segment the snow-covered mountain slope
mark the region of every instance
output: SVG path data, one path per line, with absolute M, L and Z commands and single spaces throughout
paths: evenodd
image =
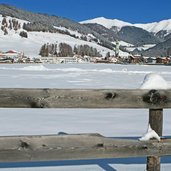
M 96 23 L 102 25 L 107 28 L 109 29 L 113 27 L 114 26 L 119 27 L 117 28 L 122 28 L 124 26 L 130 26 L 133 24 L 126 22 L 116 19 L 108 19 L 103 17 L 99 17 L 97 18 L 96 18 L 80 22 L 82 24 L 92 23 Z
M 171 19 L 167 19 L 169 20 L 163 20 L 159 22 L 156 22 L 144 24 L 134 24 L 134 26 L 142 28 L 150 32 L 157 33 L 162 30 L 165 30 L 169 32 L 167 33 L 171 33 Z
M 107 19 L 103 17 L 99 17 L 91 20 L 87 20 L 80 23 L 92 28 L 95 31 L 99 33 L 104 33 L 104 36 L 114 42 L 116 38 L 120 41 L 120 45 L 124 47 L 126 51 L 130 52 L 134 55 L 135 54 L 141 54 L 147 56 L 166 56 L 171 54 L 167 52 L 170 52 L 169 48 L 171 47 L 171 19 L 165 20 L 158 22 L 149 23 L 145 24 L 133 24 L 125 22 L 120 20 L 113 19 Z M 122 42 L 127 42 L 128 44 L 122 44 Z M 129 44 L 132 44 L 131 47 Z
M 133 26 L 141 28 L 150 32 L 156 33 L 162 30 L 165 30 L 169 32 L 170 34 L 171 30 L 171 19 L 165 20 L 158 22 L 149 23 L 145 24 L 133 24 L 119 20 L 115 19 L 109 19 L 102 17 L 98 17 L 100 18 L 96 18 L 80 22 L 80 23 L 84 24 L 91 23 L 95 23 L 100 24 L 109 29 L 113 27 L 123 28 L 121 27 L 126 26 Z
M 1 45 L 0 47 L 0 51 L 5 51 L 11 49 L 23 52 L 29 56 L 38 56 L 40 50 L 43 45 L 48 43 L 51 44 L 56 44 L 57 46 L 61 43 L 65 43 L 69 45 L 74 49 L 74 46 L 87 45 L 91 48 L 96 48 L 99 53 L 104 57 L 109 51 L 112 56 L 114 53 L 113 48 L 115 47 L 115 43 L 111 44 L 117 40 L 123 41 L 133 45 L 133 48 L 137 48 L 141 47 L 145 45 L 158 44 L 171 39 L 171 20 L 164 20 L 160 22 L 145 24 L 133 24 L 119 20 L 115 19 L 108 19 L 101 17 L 91 20 L 89 20 L 79 23 L 72 21 L 72 20 L 56 16 L 52 16 L 41 14 L 34 13 L 20 9 L 7 5 L 0 4 L 0 41 Z M 125 48 L 120 46 L 120 54 L 122 56 L 128 56 L 128 53 L 121 51 L 121 50 L 131 52 Z M 5 15 L 7 22 L 3 21 Z M 165 51 L 162 55 L 166 55 Z M 142 48 L 145 50 L 148 48 Z M 170 45 L 168 43 L 168 48 Z
M 54 33 L 46 32 L 39 32 L 35 31 L 29 32 L 23 29 L 23 25 L 24 23 L 28 23 L 28 21 L 18 19 L 7 16 L 5 17 L 6 19 L 6 23 L 8 24 L 3 24 L 3 20 L 4 18 L 1 14 L 0 17 L 0 28 L 5 25 L 6 32 L 4 32 L 1 28 L 0 31 L 0 51 L 2 51 L 15 50 L 20 52 L 24 52 L 25 55 L 32 57 L 38 57 L 39 55 L 40 49 L 43 44 L 48 43 L 58 43 L 56 44 L 64 43 L 69 44 L 73 49 L 75 45 L 87 45 L 91 47 L 95 48 L 104 56 L 109 52 L 111 53 L 109 54 L 114 54 L 114 51 L 99 45 L 97 43 L 90 40 L 91 38 L 95 38 L 90 34 L 86 35 L 86 37 L 87 41 L 81 39 L 80 37 L 85 35 L 72 30 L 67 29 L 62 27 L 53 27 L 59 30 L 67 31 L 67 32 L 71 34 L 66 34 L 58 32 Z M 12 29 L 9 25 L 11 20 L 15 20 L 15 23 L 18 23 L 18 27 L 16 30 L 12 25 Z M 26 32 L 28 37 L 26 38 L 19 35 L 22 31 Z M 122 52 L 121 53 L 122 56 L 126 56 L 127 54 L 128 53 Z

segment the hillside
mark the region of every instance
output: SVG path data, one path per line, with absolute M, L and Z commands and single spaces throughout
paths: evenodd
M 80 22 L 81 24 L 94 23 L 102 25 L 107 28 L 110 29 L 115 26 L 116 27 L 118 27 L 120 29 L 125 26 L 132 26 L 141 28 L 149 32 L 156 33 L 157 33 L 162 30 L 166 30 L 169 33 L 171 33 L 171 19 L 161 21 L 157 22 L 142 24 L 134 24 L 127 22 L 115 19 L 108 19 L 103 17 L 99 17 L 97 18 L 96 18 Z
M 165 20 L 158 22 L 143 24 L 134 24 L 114 19 L 107 19 L 103 17 L 98 17 L 100 18 L 97 18 L 80 22 L 82 24 L 92 28 L 94 24 L 94 31 L 98 32 L 102 30 L 98 28 L 104 27 L 105 33 L 108 33 L 103 36 L 109 40 L 112 39 L 113 41 L 117 38 L 120 42 L 121 46 L 122 46 L 129 51 L 134 54 L 136 53 L 143 54 L 147 56 L 162 56 L 171 55 L 169 54 L 168 53 L 170 46 L 171 48 L 171 43 L 169 39 L 171 38 L 171 19 Z M 126 44 L 132 44 L 128 46 Z
M 123 26 L 119 32 L 118 31 L 118 36 L 120 40 L 127 42 L 128 42 L 137 46 L 139 46 L 147 44 L 156 44 L 160 42 L 160 40 L 151 33 L 141 28 L 136 27 L 132 26 L 124 26 L 124 28 Z
M 171 37 L 171 20 L 164 20 L 159 22 L 143 24 L 133 24 L 119 20 L 115 19 L 107 19 L 103 17 L 96 18 L 91 20 L 87 20 L 79 23 L 66 18 L 44 14 L 35 13 L 27 11 L 11 6 L 3 4 L 0 4 L 0 35 L 1 51 L 6 51 L 11 49 L 23 52 L 29 56 L 39 56 L 40 50 L 43 45 L 47 44 L 58 46 L 62 43 L 69 45 L 73 51 L 80 46 L 88 45 L 88 49 L 94 48 L 101 56 L 105 56 L 110 53 L 110 55 L 114 55 L 115 44 L 118 40 L 120 44 L 120 56 L 128 56 L 129 53 L 136 54 L 143 54 L 147 56 L 165 56 L 168 52 L 171 46 L 171 42 L 169 41 Z M 162 46 L 167 46 L 161 50 Z
M 4 28 L 0 30 L 0 35 L 1 51 L 5 51 L 10 49 L 14 49 L 18 51 L 23 51 L 26 55 L 33 56 L 39 56 L 39 52 L 42 45 L 46 43 L 67 43 L 73 48 L 78 45 L 87 45 L 91 47 L 95 48 L 100 52 L 102 56 L 105 56 L 109 51 L 111 54 L 115 54 L 113 50 L 114 46 L 111 42 L 102 36 L 98 33 L 85 26 L 71 20 L 64 18 L 56 16 L 51 16 L 44 14 L 38 14 L 30 12 L 13 7 L 7 5 L 1 4 L 0 7 L 0 28 L 4 27 L 3 21 L 6 17 L 7 25 L 4 32 Z M 16 21 L 20 27 L 16 29 L 15 27 L 10 28 L 10 24 L 12 20 L 16 20 Z M 21 37 L 20 34 L 23 31 L 27 33 L 27 37 Z M 127 53 L 121 52 L 121 54 L 125 55 Z
M 150 48 L 147 50 L 141 53 L 144 55 L 147 56 L 147 55 L 150 56 L 162 56 L 160 57 L 164 56 L 163 57 L 167 56 L 171 56 L 171 39 L 169 39 L 161 43 L 159 43 L 155 46 L 151 48 Z
M 117 30 L 114 32 L 114 30 L 109 29 L 105 27 L 102 25 L 94 23 L 89 23 L 85 24 L 82 25 L 86 25 L 84 26 L 88 27 L 94 31 L 97 32 L 104 37 L 110 41 L 116 41 L 118 39 Z
M 19 29 L 15 30 L 15 28 L 9 29 L 11 28 L 7 28 L 7 33 L 5 34 L 0 28 L 0 45 L 1 43 L 0 50 L 3 51 L 7 51 L 11 49 L 16 50 L 22 52 L 26 55 L 30 56 L 31 57 L 38 57 L 42 45 L 48 43 L 55 43 L 59 44 L 64 42 L 68 44 L 74 48 L 74 46 L 79 45 L 84 45 L 86 44 L 92 47 L 97 49 L 103 56 L 105 56 L 107 52 L 114 53 L 114 51 L 99 45 L 95 42 L 84 41 L 84 40 L 65 34 L 59 33 L 55 33 L 36 31 L 26 31 L 21 27 L 25 24 L 23 23 L 28 23 L 28 21 L 18 19 L 10 17 L 6 17 L 6 19 L 9 26 L 9 21 L 13 19 L 19 23 L 20 27 Z M 82 36 L 82 34 L 66 29 L 69 32 L 78 36 Z M 23 31 L 27 33 L 27 38 L 20 36 L 20 33 Z M 2 22 L 3 18 L 2 15 L 0 15 L 0 23 L 2 26 Z M 90 40 L 89 38 L 90 41 L 93 36 L 91 35 L 87 35 L 88 39 L 90 36 Z M 63 29 L 65 28 L 61 28 L 59 29 Z

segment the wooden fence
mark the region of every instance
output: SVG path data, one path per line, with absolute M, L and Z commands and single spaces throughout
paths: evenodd
M 171 155 L 171 140 L 162 138 L 160 142 L 156 140 L 142 141 L 127 139 L 117 139 L 107 138 L 97 134 L 77 134 L 75 135 L 52 135 L 24 136 L 0 137 L 0 162 L 38 161 L 62 160 L 81 159 L 114 158 L 127 157 L 134 157 L 147 156 L 147 171 L 160 171 L 160 157 L 162 156 Z M 171 108 L 171 90 L 146 90 L 132 89 L 129 90 L 115 89 L 44 89 L 0 89 L 0 107 L 3 108 L 149 108 L 149 122 L 154 130 L 162 137 L 163 113 L 163 108 Z

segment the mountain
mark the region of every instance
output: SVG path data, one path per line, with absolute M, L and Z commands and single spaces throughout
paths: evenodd
M 137 46 L 139 46 L 147 44 L 156 44 L 160 42 L 160 40 L 151 33 L 141 28 L 140 28 L 133 26 L 124 26 L 124 28 L 123 26 L 119 32 L 118 31 L 118 36 L 120 40 L 122 40 L 126 42 L 128 42 Z
M 112 26 L 110 30 L 102 25 L 94 23 L 86 23 L 88 24 L 83 24 L 88 27 L 96 32 L 97 32 L 110 41 L 123 40 L 121 41 L 127 42 L 134 45 L 139 46 L 146 44 L 155 44 L 159 43 L 161 39 L 153 34 L 141 28 L 140 28 L 133 26 L 124 26 L 120 29 L 119 30 L 117 26 Z
M 16 7 L 11 6 L 4 4 L 0 4 L 0 13 L 1 15 L 14 17 L 22 20 L 29 21 L 31 23 L 41 23 L 47 26 L 58 26 L 69 28 L 69 27 L 73 30 L 79 30 L 81 32 L 85 33 L 89 33 L 92 31 L 90 30 L 76 22 L 72 21 L 68 19 L 56 16 L 50 16 L 46 14 L 33 13 L 31 12 L 16 8 Z
M 153 56 L 151 57 L 158 56 L 164 57 L 169 56 L 171 56 L 171 39 L 169 39 L 161 43 L 159 43 L 155 46 L 151 48 L 148 49 L 148 50 L 141 52 L 143 55 L 148 56 Z
M 81 24 L 85 24 L 94 23 L 102 25 L 107 28 L 110 29 L 114 26 L 120 29 L 121 28 L 124 26 L 132 26 L 132 24 L 130 23 L 115 19 L 108 19 L 103 17 L 99 17 L 97 18 L 88 20 L 80 22 Z
M 117 32 L 118 34 L 117 27 L 115 31 L 113 27 L 113 30 L 107 28 L 102 25 L 94 23 L 88 23 L 86 24 L 82 24 L 89 28 L 98 33 L 110 41 L 116 41 L 118 38 Z
M 163 30 L 167 32 L 167 34 L 171 33 L 171 19 L 167 19 L 169 20 L 165 20 L 158 22 L 149 23 L 145 24 L 134 24 L 134 26 L 139 27 L 143 29 L 149 31 L 147 32 L 157 33 L 158 33 L 158 32 Z
M 135 52 L 149 56 L 164 56 L 168 54 L 168 50 L 171 46 L 171 41 L 170 43 L 171 35 L 171 19 L 165 20 L 158 22 L 149 23 L 145 24 L 134 24 L 115 19 L 107 19 L 103 17 L 98 17 L 100 18 L 97 18 L 80 22 L 81 24 L 85 25 L 90 28 L 92 28 L 94 24 L 95 25 L 96 25 L 93 30 L 97 32 L 101 31 L 102 30 L 97 27 L 104 27 L 103 30 L 107 29 L 106 30 L 105 32 L 109 34 L 103 34 L 104 37 L 110 40 L 111 38 L 114 42 L 116 38 L 117 39 L 121 42 L 125 42 L 126 43 L 121 44 L 121 48 L 123 45 L 126 50 L 131 49 L 130 53 L 131 52 Z M 128 49 L 126 45 L 124 44 L 132 44 Z M 145 47 L 149 44 L 149 49 Z M 160 48 L 163 47 L 166 46 L 165 48 Z
M 107 33 L 111 33 L 109 37 L 112 38 L 124 41 L 128 43 L 134 44 L 136 46 L 147 44 L 156 44 L 162 41 L 163 40 L 160 36 L 155 36 L 155 33 L 149 32 L 146 28 L 150 29 L 149 25 L 146 26 L 138 24 L 133 24 L 119 20 L 115 19 L 111 20 L 112 19 L 107 19 L 103 17 L 100 17 L 98 18 L 81 22 L 83 24 L 91 28 L 92 28 L 92 25 L 98 24 L 100 27 L 100 25 L 106 28 L 107 29 L 111 31 Z M 99 32 L 99 28 L 97 26 L 95 30 L 94 28 L 94 31 Z M 109 36 L 107 36 L 105 35 L 107 39 L 108 37 Z M 113 31 L 113 35 L 112 33 Z M 114 36 L 111 36 L 112 35 Z
M 115 19 L 108 19 L 103 17 L 99 17 L 97 18 L 88 20 L 80 22 L 81 24 L 94 23 L 102 25 L 107 28 L 110 29 L 115 26 L 116 27 L 118 27 L 120 29 L 125 26 L 132 26 L 141 28 L 149 32 L 156 33 L 157 33 L 162 30 L 164 30 L 168 32 L 166 33 L 171 33 L 171 19 L 165 20 L 158 22 L 149 23 L 145 24 L 134 24 Z
M 120 56 L 127 56 L 131 53 L 136 53 L 143 54 L 147 56 L 165 56 L 170 51 L 171 43 L 171 20 L 165 20 L 158 22 L 143 24 L 134 24 L 115 19 L 107 19 L 103 17 L 96 18 L 91 20 L 87 20 L 79 23 L 66 18 L 50 15 L 30 12 L 25 10 L 19 9 L 15 7 L 3 4 L 0 4 L 0 51 L 6 51 L 11 49 L 23 52 L 27 55 L 32 56 L 39 56 L 40 51 L 42 48 L 42 46 L 47 47 L 49 46 L 54 53 L 54 47 L 56 48 L 62 46 L 71 50 L 75 53 L 77 48 L 87 48 L 87 51 L 96 51 L 103 56 L 105 56 L 110 53 L 110 55 L 115 55 L 114 49 L 117 40 L 120 44 Z M 48 54 L 47 52 L 42 54 Z M 86 53 L 90 54 L 89 52 Z
M 33 13 L 25 10 L 19 9 L 15 7 L 4 4 L 0 4 L 0 41 L 1 45 L 0 50 L 4 50 L 15 49 L 20 51 L 24 51 L 28 55 L 34 55 L 38 56 L 41 46 L 46 43 L 58 43 L 58 44 L 63 42 L 69 44 L 73 48 L 78 45 L 87 45 L 91 47 L 96 48 L 104 57 L 107 52 L 114 54 L 113 47 L 115 46 L 111 42 L 104 37 L 98 33 L 87 27 L 81 24 L 66 18 L 55 16 L 50 16 L 46 14 Z M 21 32 L 26 32 L 27 38 L 21 36 Z M 4 25 L 3 20 L 7 20 Z M 16 21 L 13 23 L 14 19 Z

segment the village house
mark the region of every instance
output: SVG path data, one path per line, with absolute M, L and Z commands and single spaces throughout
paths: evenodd
M 0 63 L 33 63 L 34 61 L 30 58 L 26 56 L 25 56 L 23 52 L 18 52 L 14 50 L 10 50 L 6 52 L 4 52 L 0 51 Z
M 22 55 L 23 54 L 13 50 L 10 50 L 6 52 L 2 52 L 1 50 L 0 55 L 0 63 L 11 63 L 16 62 L 14 61 L 22 56 Z
M 160 57 L 156 58 L 156 63 L 159 64 L 168 64 L 170 60 L 170 58 L 166 57 Z
M 144 58 L 142 56 L 136 55 L 138 56 L 128 56 L 128 60 L 127 58 L 128 63 L 135 64 L 139 64 L 144 63 Z

